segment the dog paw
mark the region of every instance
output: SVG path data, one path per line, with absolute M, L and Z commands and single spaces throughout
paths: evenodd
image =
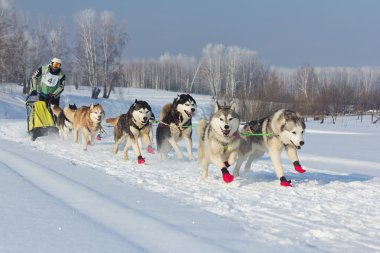
M 138 156 L 138 164 L 144 164 L 145 162 L 145 158 L 141 157 L 143 156 Z
M 224 174 L 223 176 L 223 180 L 225 183 L 229 183 L 233 181 L 234 180 L 234 176 L 230 174 Z
M 155 154 L 155 153 L 152 147 L 148 147 L 147 150 L 147 152 L 151 154 Z
M 302 166 L 298 165 L 297 165 L 293 167 L 295 168 L 294 169 L 299 173 L 303 173 L 307 171 L 303 169 Z
M 280 182 L 280 185 L 286 187 L 292 187 L 292 183 L 291 185 L 290 181 L 283 181 L 285 182 Z
M 98 141 L 101 141 L 101 135 L 99 133 L 96 137 L 97 142 Z

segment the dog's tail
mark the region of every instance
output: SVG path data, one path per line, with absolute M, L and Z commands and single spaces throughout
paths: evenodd
M 161 121 L 165 118 L 169 111 L 172 104 L 168 103 L 170 104 L 165 104 L 160 112 L 160 119 Z
M 198 130 L 197 128 L 198 136 L 198 144 L 199 142 L 198 149 L 198 160 L 201 161 L 204 156 L 204 147 L 203 142 L 204 144 L 205 138 L 206 130 L 208 123 L 206 119 L 201 119 L 198 123 Z
M 68 121 L 73 122 L 74 120 L 75 115 L 77 110 L 75 106 L 75 109 L 72 108 L 74 107 L 70 107 L 72 105 L 69 105 L 69 107 L 65 107 L 63 110 L 64 114 L 64 115 L 67 119 Z
M 120 117 L 119 115 L 118 117 L 112 118 L 108 118 L 106 119 L 106 123 L 108 123 L 113 126 L 117 126 L 116 125 Z

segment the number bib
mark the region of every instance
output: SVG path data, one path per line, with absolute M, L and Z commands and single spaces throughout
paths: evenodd
M 43 76 L 42 81 L 45 85 L 49 87 L 53 87 L 57 85 L 59 79 L 58 76 L 54 75 L 52 75 L 52 74 L 48 72 Z

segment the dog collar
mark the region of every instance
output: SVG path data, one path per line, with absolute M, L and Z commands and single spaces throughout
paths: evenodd
M 132 118 L 133 127 L 140 131 L 141 130 L 146 127 L 149 123 L 149 120 L 147 123 L 143 124 L 143 126 L 141 128 L 137 126 L 136 122 L 135 124 L 135 120 L 136 119 Z

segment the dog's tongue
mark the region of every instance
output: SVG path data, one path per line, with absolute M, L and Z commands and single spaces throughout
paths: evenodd
M 192 113 L 187 111 L 184 112 L 189 116 L 187 117 L 192 117 Z
M 222 130 L 223 135 L 224 137 L 228 137 L 230 132 L 229 130 Z

